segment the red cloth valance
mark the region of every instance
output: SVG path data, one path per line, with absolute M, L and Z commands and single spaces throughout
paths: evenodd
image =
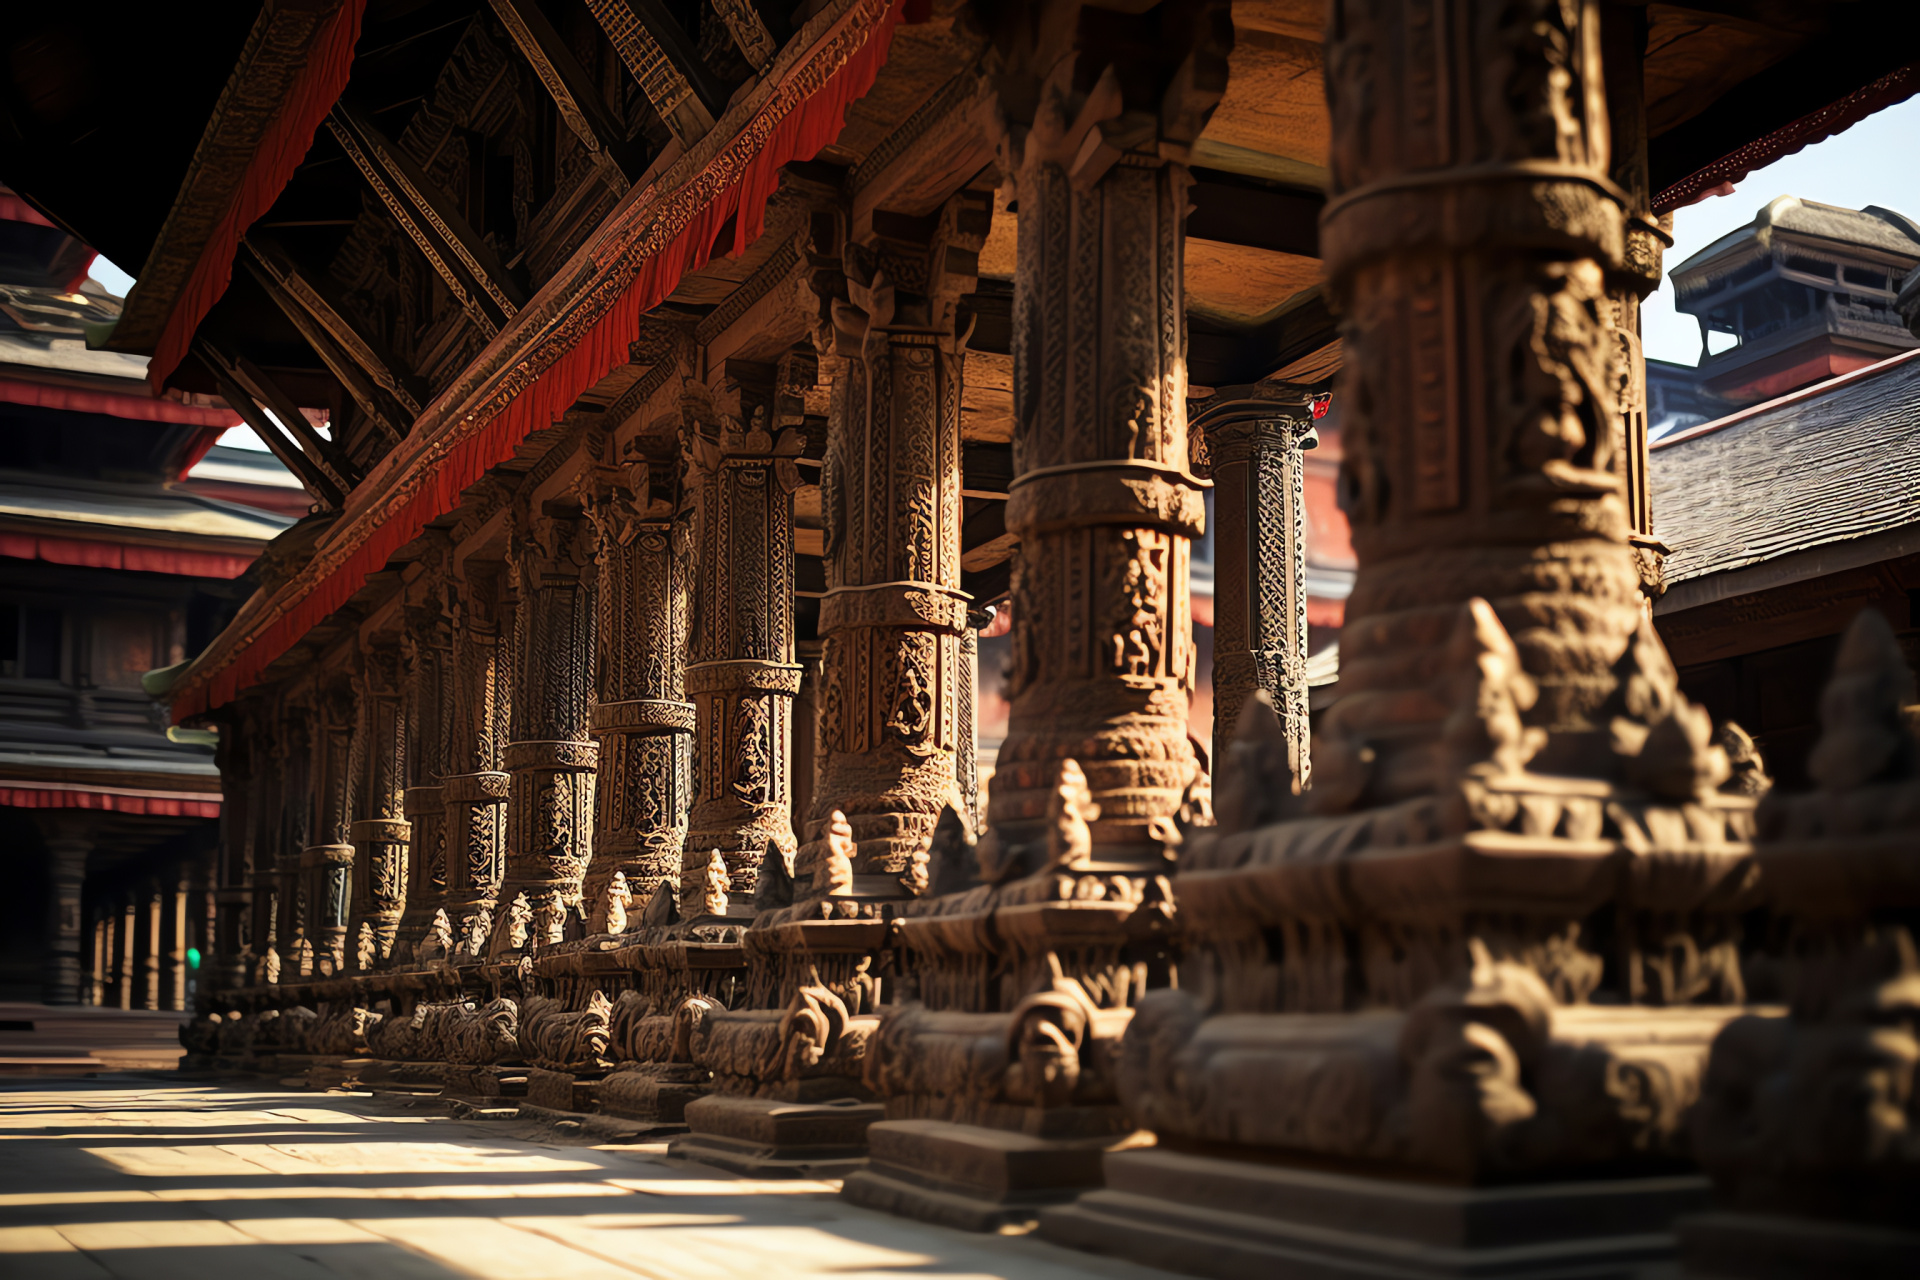
M 252 555 L 180 549 L 85 539 L 40 536 L 35 534 L 0 532 L 0 556 L 80 567 L 158 573 L 195 577 L 232 579 L 244 574 L 256 558 Z
M 221 798 L 218 794 L 151 791 L 112 787 L 17 781 L 0 781 L 0 805 L 31 809 L 75 809 L 105 811 L 134 815 L 218 819 L 221 811 Z
M 240 241 L 251 225 L 273 205 L 304 159 L 321 124 L 347 85 L 367 0 L 343 0 L 326 28 L 313 39 L 305 64 L 276 115 L 261 138 L 230 208 L 213 228 L 192 271 L 175 300 L 149 364 L 148 380 L 157 394 L 185 356 L 198 326 L 228 288 Z
M 438 458 L 418 466 L 392 495 L 375 523 L 349 555 L 208 676 L 185 681 L 173 709 L 177 721 L 229 702 L 320 622 L 344 605 L 392 554 L 421 534 L 430 521 L 456 508 L 461 494 L 534 432 L 551 426 L 588 389 L 629 360 L 641 316 L 664 301 L 686 274 L 704 267 L 717 247 L 739 254 L 763 232 L 766 201 L 777 188 L 781 166 L 811 159 L 840 134 L 848 107 L 871 88 L 887 56 L 893 33 L 904 20 L 924 20 L 924 0 L 862 0 L 817 41 L 811 54 L 721 151 L 673 197 L 697 197 L 700 206 L 681 220 L 653 210 L 653 223 L 625 253 L 635 262 L 632 279 L 605 304 L 588 297 L 581 306 L 601 311 L 576 341 L 553 356 L 531 385 L 497 406 L 477 411 L 472 429 L 454 428 Z M 730 246 L 715 244 L 730 219 L 734 222 Z M 650 193 L 644 193 L 632 209 L 644 213 Z M 821 80 L 813 72 L 823 65 L 833 68 Z

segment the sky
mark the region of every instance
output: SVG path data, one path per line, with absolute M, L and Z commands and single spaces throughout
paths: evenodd
M 1674 246 L 1665 256 L 1668 271 L 1717 239 L 1749 223 L 1759 210 L 1779 195 L 1792 195 L 1821 203 L 1857 209 L 1873 203 L 1920 220 L 1920 97 L 1868 117 L 1851 129 L 1754 172 L 1734 187 L 1733 195 L 1712 198 L 1674 212 Z M 1671 278 L 1642 307 L 1643 346 L 1647 357 L 1693 366 L 1699 362 L 1700 336 L 1695 318 L 1674 312 Z
M 1675 212 L 1674 245 L 1664 259 L 1669 270 L 1720 237 L 1748 223 L 1763 206 L 1779 195 L 1793 195 L 1814 201 L 1856 209 L 1874 203 L 1920 219 L 1920 100 L 1920 96 L 1870 117 L 1842 133 L 1752 173 L 1727 196 L 1713 197 Z M 1693 367 L 1699 361 L 1700 339 L 1696 320 L 1673 311 L 1671 278 L 1642 306 L 1642 333 L 1646 356 Z M 124 296 L 134 279 L 103 257 L 96 259 L 90 275 L 116 296 Z M 238 426 L 223 437 L 221 444 L 256 449 L 266 448 L 248 428 Z

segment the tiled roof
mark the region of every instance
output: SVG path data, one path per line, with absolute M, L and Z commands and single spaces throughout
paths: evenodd
M 1665 577 L 1670 585 L 1747 567 L 1793 553 L 1920 525 L 1920 349 L 1666 438 L 1653 445 L 1651 475 L 1655 535 L 1669 546 Z

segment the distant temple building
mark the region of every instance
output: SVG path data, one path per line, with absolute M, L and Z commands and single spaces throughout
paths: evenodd
M 1903 278 L 1920 264 L 1920 223 L 1879 205 L 1855 211 L 1783 194 L 1762 207 L 1750 224 L 1714 242 L 1672 269 L 1676 309 L 1698 319 L 1702 345 L 1698 368 L 1658 360 L 1647 360 L 1649 427 L 1655 438 L 1869 365 L 1919 345 L 1894 309 Z M 1735 345 L 1712 352 L 1709 334 L 1732 335 Z
M 0 998 L 184 1008 L 190 947 L 205 947 L 210 867 L 222 801 L 211 734 L 168 730 L 166 710 L 142 684 L 143 676 L 204 649 L 253 585 L 248 573 L 264 544 L 310 505 L 298 483 L 268 454 L 214 445 L 239 416 L 203 398 L 154 399 L 145 384 L 145 358 L 85 349 L 84 327 L 117 318 L 122 304 L 86 276 L 94 254 L 0 187 L 0 834 L 16 877 L 0 908 L 7 923 L 0 959 Z

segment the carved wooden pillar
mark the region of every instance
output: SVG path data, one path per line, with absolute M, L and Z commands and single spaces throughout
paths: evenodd
M 382 634 L 365 643 L 357 676 L 359 721 L 356 817 L 350 828 L 354 854 L 351 906 L 346 937 L 348 967 L 355 972 L 370 972 L 384 967 L 391 955 L 395 934 L 404 907 L 410 828 L 403 815 L 408 748 L 401 644 L 399 636 Z
M 445 907 L 448 889 L 448 848 L 444 778 L 449 771 L 453 646 L 446 543 L 436 540 L 422 577 L 411 586 L 404 610 L 403 650 L 406 662 L 406 780 L 404 815 L 409 825 L 405 905 L 393 948 L 396 964 L 416 961 L 420 943 Z
M 505 816 L 510 779 L 501 767 L 509 727 L 512 612 L 504 563 L 497 561 L 467 560 L 461 565 L 452 596 L 453 641 L 448 773 L 443 782 L 447 860 L 446 909 L 460 956 L 476 960 L 484 951 L 503 868 Z
M 537 940 L 541 945 L 564 940 L 566 915 L 581 905 L 582 876 L 590 860 L 597 747 L 589 736 L 594 636 L 591 524 L 581 513 L 557 509 L 518 515 L 510 550 L 510 570 L 517 580 L 511 737 L 503 753 L 504 768 L 512 778 L 507 806 L 505 872 L 498 894 L 501 912 L 525 913 L 526 926 L 498 927 L 491 934 L 489 955 L 504 957 Z
M 1641 338 L 1641 305 L 1661 283 L 1664 249 L 1671 244 L 1671 215 L 1652 214 L 1644 74 L 1648 21 L 1645 7 L 1607 2 L 1600 11 L 1612 178 L 1626 199 L 1626 224 L 1621 261 L 1608 277 L 1609 320 L 1614 332 L 1615 465 L 1624 485 L 1636 563 L 1647 604 L 1664 593 L 1663 562 L 1668 549 L 1653 534 L 1651 503 L 1645 362 Z
M 885 239 L 845 245 L 830 309 L 832 349 L 845 365 L 833 378 L 832 414 L 822 479 L 828 582 L 818 624 L 824 645 L 816 791 L 807 831 L 810 842 L 825 842 L 831 813 L 844 812 L 858 844 L 855 872 L 898 877 L 923 856 L 942 808 L 958 801 L 956 764 L 961 747 L 961 658 L 969 598 L 960 589 L 961 464 L 960 415 L 963 351 L 954 330 L 957 303 L 973 287 L 977 256 L 992 214 L 986 193 L 965 192 L 947 205 L 928 244 Z
M 67 810 L 49 810 L 40 814 L 40 824 L 48 854 L 49 891 L 42 1000 L 49 1005 L 66 1005 L 82 1003 L 81 951 L 83 940 L 82 898 L 88 858 L 94 846 L 94 815 Z
M 276 981 L 286 942 L 284 918 L 286 907 L 281 898 L 277 862 L 284 849 L 284 809 L 290 804 L 286 774 L 286 745 L 280 730 L 282 718 L 275 714 L 268 699 L 248 704 L 241 715 L 252 741 L 247 811 L 249 856 L 249 933 L 247 985 Z
M 117 996 L 119 1008 L 130 1011 L 133 1007 L 134 972 L 137 916 L 135 902 L 131 898 L 122 905 L 119 927 L 120 939 L 118 986 Z
M 623 875 L 634 902 L 645 900 L 663 880 L 677 883 L 692 783 L 689 744 L 696 714 L 684 691 L 689 628 L 691 563 L 690 530 L 668 493 L 657 495 L 650 468 L 637 453 L 622 467 L 596 467 L 588 482 L 599 569 L 596 674 L 597 695 L 590 723 L 600 748 L 592 858 L 584 884 L 589 934 L 608 931 L 608 893 L 617 872 Z
M 258 704 L 248 700 L 235 706 L 221 720 L 214 758 L 221 777 L 222 801 L 213 866 L 216 924 L 203 961 L 209 985 L 236 987 L 246 984 L 258 967 L 259 932 L 254 928 L 254 896 L 266 896 L 265 885 L 256 885 L 252 870 L 262 855 L 258 844 L 259 824 L 256 811 L 264 802 L 259 790 L 265 763 Z
M 1340 484 L 1360 564 L 1342 643 L 1341 699 L 1330 722 L 1344 738 L 1376 744 L 1367 799 L 1378 803 L 1429 790 L 1444 707 L 1403 696 L 1431 676 L 1406 656 L 1442 642 L 1467 598 L 1488 599 L 1540 690 L 1527 721 L 1556 734 L 1533 767 L 1555 772 L 1589 732 L 1615 682 L 1610 670 L 1639 619 L 1641 594 L 1618 444 L 1607 273 L 1623 261 L 1623 197 L 1611 179 L 1595 3 L 1510 14 L 1469 0 L 1427 6 L 1381 0 L 1336 6 L 1328 32 L 1333 194 L 1323 215 L 1321 243 L 1331 291 L 1344 317 L 1344 455 Z M 1470 44 L 1439 55 L 1438 32 L 1471 32 Z
M 765 404 L 755 407 L 748 423 L 736 415 L 738 389 L 729 389 L 716 425 L 703 387 L 690 390 L 691 480 L 698 492 L 694 613 L 686 689 L 696 709 L 695 752 L 696 803 L 690 815 L 682 869 L 682 901 L 698 902 L 712 850 L 726 857 L 733 893 L 743 899 L 751 895 L 766 844 L 771 840 L 788 856 L 796 849 L 789 811 L 791 708 L 802 675 L 794 650 L 792 492 L 800 483 L 795 460 L 804 444 L 798 431 L 785 430 L 776 438 L 768 428 Z
M 1165 867 L 1176 835 L 1172 819 L 1199 768 L 1185 729 L 1194 665 L 1188 580 L 1191 541 L 1204 531 L 1203 484 L 1188 473 L 1183 256 L 1189 175 L 1185 155 L 1222 90 L 1231 30 L 1225 4 L 1166 5 L 1140 16 L 1050 1 L 996 9 L 994 36 L 1003 51 L 991 81 L 1001 118 L 1000 152 L 1021 217 L 1012 321 L 1016 428 L 1006 526 L 1021 539 L 1014 561 L 1010 726 L 990 793 L 990 821 L 1006 847 L 1039 841 L 1063 758 L 1079 761 L 1101 813 L 1091 826 L 1096 866 Z M 1087 75 L 1075 75 L 1084 48 Z
M 1204 433 L 1215 491 L 1214 759 L 1219 760 L 1234 735 L 1245 700 L 1257 687 L 1267 690 L 1286 730 L 1288 759 L 1301 789 L 1310 781 L 1308 699 L 1305 665 L 1308 654 L 1303 449 L 1314 447 L 1314 398 L 1281 386 L 1221 388 L 1194 424 Z
M 355 857 L 350 834 L 355 768 L 359 761 L 355 748 L 356 712 L 354 691 L 347 677 L 335 677 L 321 692 L 315 711 L 312 811 L 308 835 L 311 841 L 301 852 L 304 935 L 312 955 L 311 973 L 331 975 L 344 968 L 351 873 Z
M 268 955 L 266 981 L 296 978 L 311 960 L 310 920 L 304 892 L 304 852 L 317 802 L 314 792 L 319 777 L 313 761 L 317 741 L 313 714 L 307 706 L 289 706 L 279 721 L 275 752 L 283 788 L 278 808 L 279 820 L 272 864 L 274 884 L 277 954 Z

